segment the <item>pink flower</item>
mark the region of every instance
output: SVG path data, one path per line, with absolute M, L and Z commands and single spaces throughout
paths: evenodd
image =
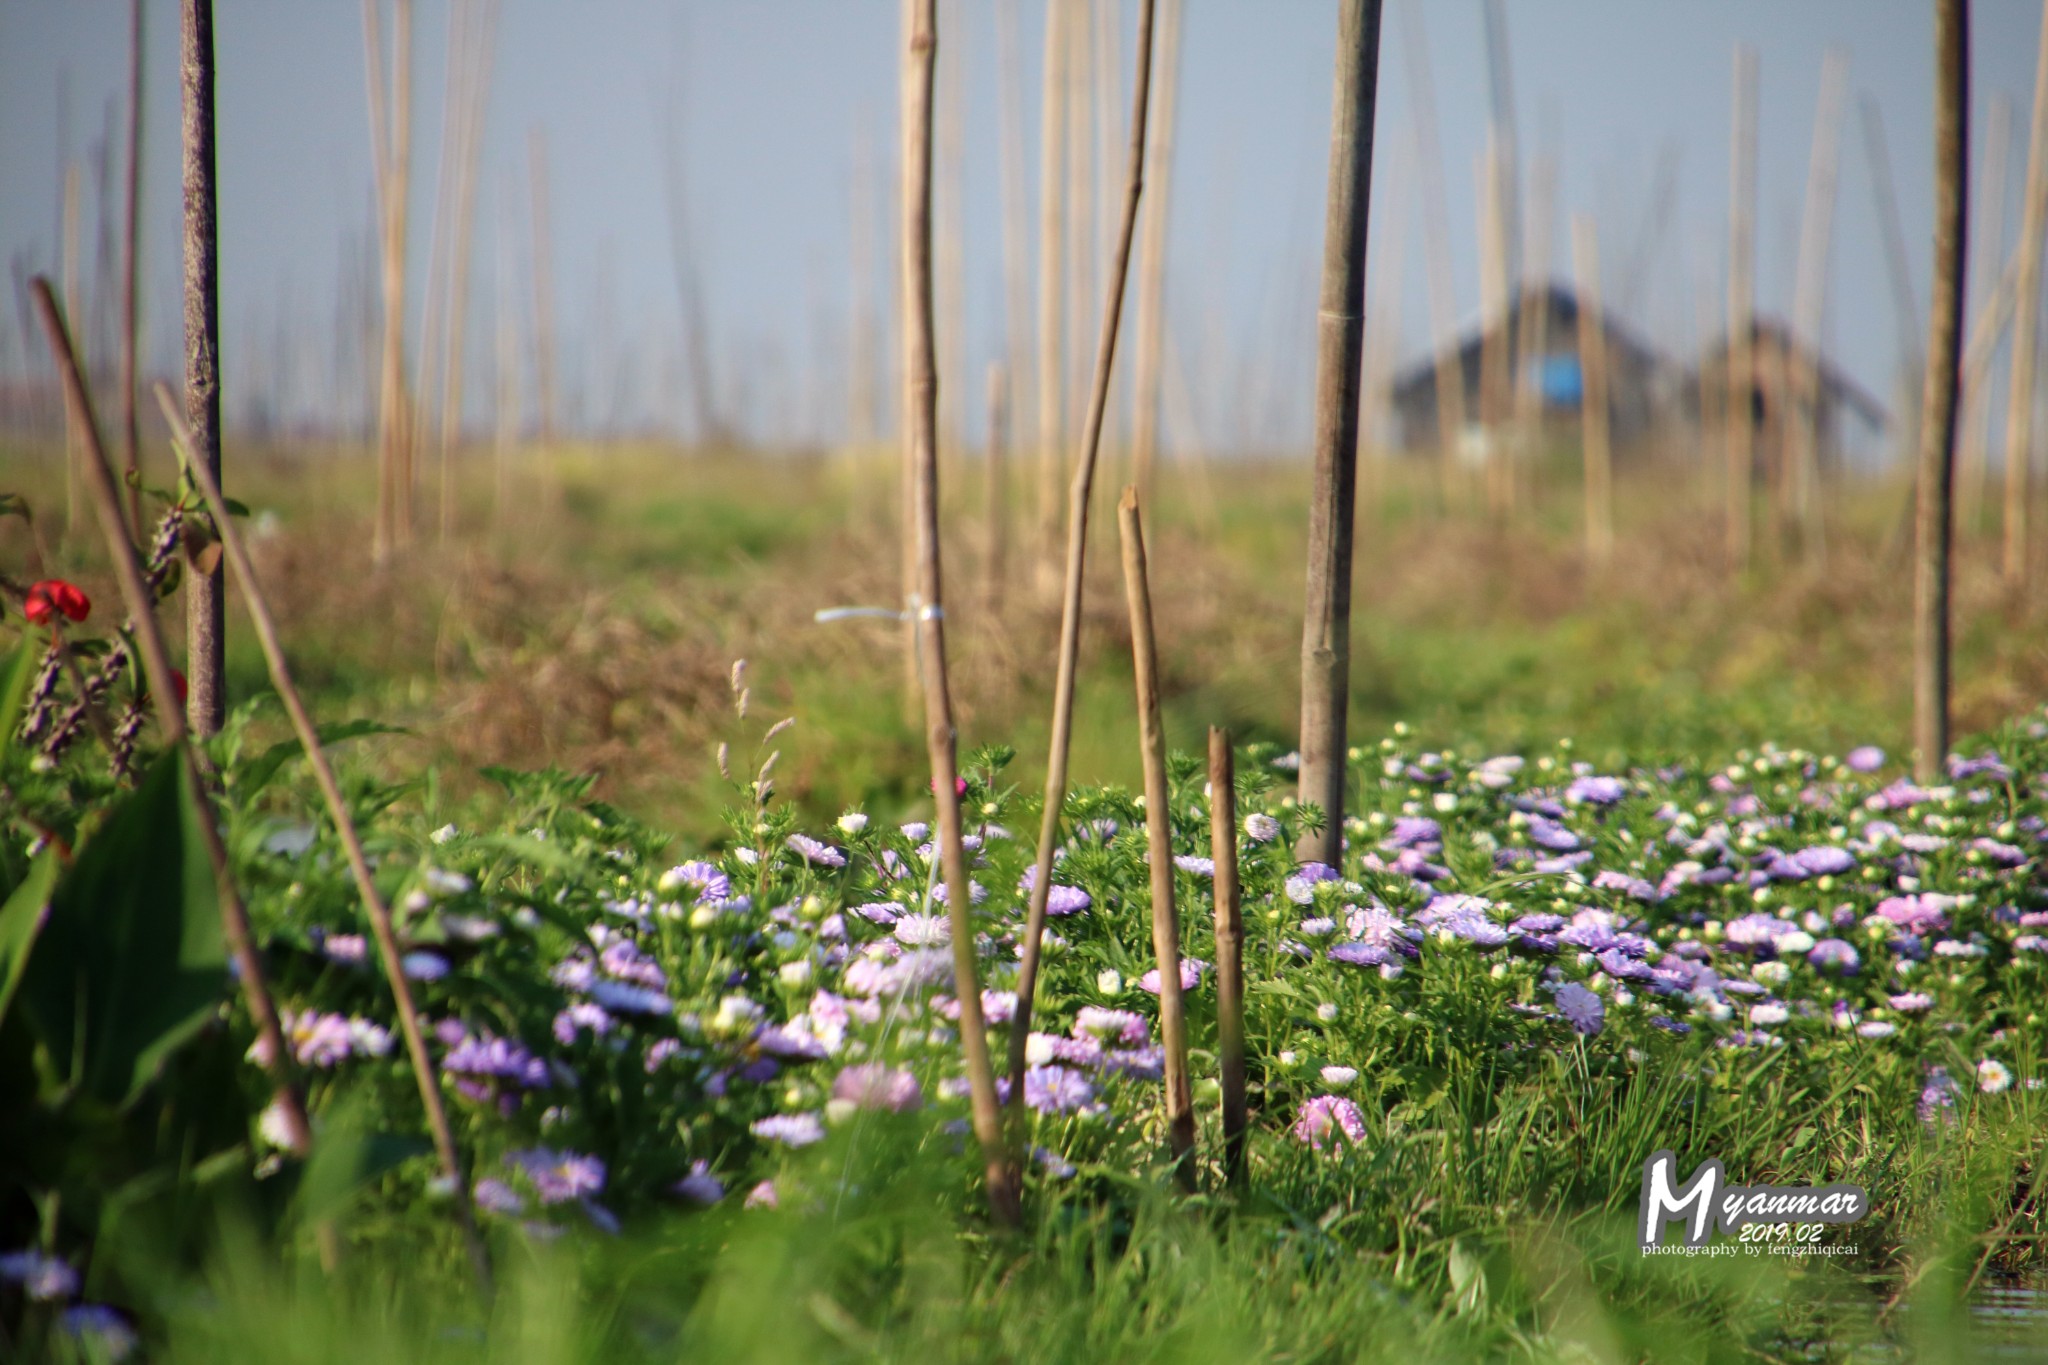
M 1306 1103 L 1291 1130 L 1294 1136 L 1319 1151 L 1335 1148 L 1334 1135 L 1340 1135 L 1354 1145 L 1363 1141 L 1367 1134 L 1364 1116 L 1355 1103 L 1341 1096 L 1325 1095 L 1313 1098 Z

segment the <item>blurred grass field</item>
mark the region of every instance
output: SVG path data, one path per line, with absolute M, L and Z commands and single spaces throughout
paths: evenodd
M 434 471 L 424 471 L 415 546 L 381 570 L 371 563 L 374 464 L 361 451 L 230 447 L 229 488 L 253 509 L 256 549 L 300 679 L 323 720 L 371 715 L 411 730 L 379 754 L 394 772 L 435 770 L 441 800 L 465 800 L 486 763 L 601 772 L 600 792 L 656 823 L 709 836 L 724 796 L 713 754 L 731 730 L 726 685 L 733 660 L 747 658 L 757 717 L 798 719 L 779 741 L 778 792 L 814 818 L 856 804 L 888 814 L 916 797 L 924 741 L 907 705 L 900 628 L 873 618 L 815 624 L 818 608 L 896 605 L 900 584 L 891 457 L 684 453 L 651 446 L 568 447 L 519 455 L 499 484 L 486 454 L 457 461 L 453 535 L 438 535 Z M 1675 460 L 1625 471 L 1618 492 L 1619 545 L 1610 570 L 1589 574 L 1578 551 L 1578 490 L 1569 462 L 1553 466 L 1507 528 L 1472 507 L 1443 514 L 1426 463 L 1368 460 L 1363 474 L 1355 587 L 1352 734 L 1371 739 L 1402 720 L 1441 748 L 1509 750 L 1571 737 L 1588 760 L 1716 759 L 1766 739 L 1824 749 L 1871 742 L 1904 753 L 1909 721 L 1910 582 L 1901 528 L 1908 489 L 1897 481 L 1844 481 L 1831 491 L 1824 563 L 1768 553 L 1737 583 L 1721 567 L 1721 519 L 1713 472 Z M 1304 461 L 1167 465 L 1148 516 L 1170 743 L 1196 749 L 1208 724 L 1293 747 L 1308 472 Z M 982 461 L 969 457 L 946 468 L 948 632 L 963 748 L 995 741 L 1019 748 L 1018 781 L 1040 781 L 1058 616 L 1038 586 L 1037 470 L 1012 463 L 1002 603 L 992 607 Z M 1959 535 L 1956 685 L 1957 733 L 1986 729 L 2048 694 L 2048 637 L 2040 604 L 2010 601 L 1996 583 L 1996 526 L 1987 521 Z M 1118 464 L 1107 455 L 1096 507 L 1073 765 L 1077 781 L 1134 781 L 1137 775 L 1129 654 L 1112 510 Z M 0 558 L 26 571 L 73 574 L 113 603 L 96 535 L 65 538 L 62 466 L 52 452 L 15 447 L 0 462 L 38 512 L 33 536 L 17 521 L 0 528 Z M 230 692 L 238 704 L 269 691 L 252 635 L 230 628 Z

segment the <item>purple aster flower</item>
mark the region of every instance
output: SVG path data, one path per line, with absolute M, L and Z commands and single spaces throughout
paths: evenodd
M 1442 837 L 1441 827 L 1438 821 L 1428 817 L 1412 816 L 1397 817 L 1388 837 L 1381 842 L 1382 850 L 1395 851 L 1425 844 L 1439 844 Z
M 1321 1095 L 1311 1099 L 1304 1104 L 1291 1130 L 1294 1137 L 1318 1151 L 1336 1150 L 1339 1136 L 1355 1146 L 1367 1137 L 1367 1127 L 1363 1114 L 1354 1102 L 1341 1096 Z
M 1938 1120 L 1954 1123 L 1954 1116 L 1949 1111 L 1955 1107 L 1960 1087 L 1944 1067 L 1936 1066 L 1929 1069 L 1916 1106 L 1916 1111 L 1921 1122 L 1931 1126 Z
M 863 1109 L 882 1109 L 899 1113 L 917 1110 L 923 1104 L 923 1094 L 917 1078 L 907 1070 L 870 1062 L 846 1068 L 834 1079 L 831 1092 L 833 1099 L 850 1101 Z
M 1173 860 L 1177 868 L 1183 872 L 1199 877 L 1212 877 L 1214 872 L 1214 863 L 1212 858 L 1193 855 L 1176 855 Z
M 60 1316 L 60 1326 L 64 1333 L 85 1347 L 88 1358 L 115 1362 L 128 1358 L 139 1343 L 139 1336 L 126 1318 L 116 1309 L 101 1303 L 84 1303 L 67 1308 Z
M 1563 983 L 1552 988 L 1559 1014 L 1580 1033 L 1589 1037 L 1599 1035 L 1604 1025 L 1605 1004 L 1600 996 L 1576 983 Z
M 827 1055 L 824 1043 L 794 1022 L 786 1024 L 761 1026 L 751 1041 L 760 1052 L 770 1057 L 794 1060 L 818 1060 Z
M 673 1008 L 672 1000 L 659 990 L 613 981 L 597 981 L 590 989 L 591 998 L 604 1008 L 619 1013 L 653 1016 L 669 1015 Z
M 732 893 L 730 879 L 714 864 L 700 860 L 690 860 L 670 869 L 659 881 L 658 888 L 664 895 L 687 889 L 700 901 L 722 902 L 730 898 Z
M 669 1187 L 671 1192 L 700 1205 L 708 1206 L 717 1203 L 725 1195 L 725 1188 L 722 1182 L 711 1174 L 708 1161 L 699 1159 L 692 1163 L 689 1173 Z
M 1896 924 L 1913 934 L 1926 934 L 1947 927 L 1948 898 L 1925 894 L 1886 898 L 1878 904 L 1875 914 Z
M 1597 805 L 1612 805 L 1622 800 L 1626 793 L 1626 786 L 1622 780 L 1611 776 L 1584 776 L 1576 779 L 1567 787 L 1566 798 L 1570 802 Z
M 901 917 L 895 924 L 892 931 L 895 938 L 906 945 L 924 947 L 950 942 L 951 931 L 948 919 L 942 915 L 908 914 Z
M 1847 849 L 1828 845 L 1817 845 L 1798 850 L 1790 859 L 1811 875 L 1838 875 L 1851 871 L 1856 865 L 1856 859 Z
M 802 1147 L 821 1141 L 825 1135 L 824 1125 L 816 1113 L 804 1113 L 771 1115 L 755 1121 L 749 1128 L 756 1136 L 792 1147 Z
M 1692 1025 L 1666 1016 L 1656 1016 L 1650 1021 L 1653 1027 L 1681 1036 L 1689 1034 L 1693 1031 Z
M 1191 991 L 1198 987 L 1209 964 L 1203 960 L 1183 956 L 1179 963 L 1179 974 L 1182 990 Z M 1159 994 L 1160 978 L 1158 970 L 1154 968 L 1145 973 L 1138 983 L 1140 989 L 1155 995 Z
M 450 967 L 446 958 L 437 953 L 421 950 L 405 954 L 400 962 L 406 977 L 425 982 L 439 981 L 448 975 Z
M 1851 750 L 1845 760 L 1847 766 L 1854 771 L 1861 773 L 1875 772 L 1883 766 L 1886 760 L 1886 755 L 1884 750 L 1875 746 L 1865 745 Z
M 1393 954 L 1388 948 L 1365 942 L 1348 942 L 1332 946 L 1327 953 L 1328 960 L 1349 965 L 1370 966 L 1381 966 L 1393 960 Z
M 603 1190 L 607 1174 L 605 1164 L 597 1157 L 543 1148 L 508 1153 L 505 1161 L 526 1174 L 542 1204 L 550 1205 L 582 1199 Z
M 1254 812 L 1246 815 L 1242 827 L 1245 837 L 1255 843 L 1267 843 L 1278 837 L 1281 830 L 1279 822 L 1269 815 L 1259 812 Z
M 1132 1046 L 1141 1045 L 1149 1041 L 1149 1027 L 1144 1017 L 1129 1011 L 1090 1005 L 1079 1008 L 1073 1030 L 1074 1037 L 1089 1037 L 1101 1042 L 1118 1042 Z
M 748 1192 L 743 1205 L 745 1209 L 751 1210 L 763 1208 L 772 1210 L 779 1207 L 779 1197 L 773 1179 L 760 1182 Z
M 78 1274 L 67 1262 L 32 1249 L 0 1255 L 0 1282 L 19 1284 L 30 1299 L 41 1301 L 65 1299 L 76 1293 L 80 1283 Z
M 1045 1065 L 1030 1067 L 1025 1074 L 1025 1104 L 1042 1113 L 1067 1113 L 1080 1109 L 1092 1102 L 1095 1095 L 1094 1085 L 1081 1073 L 1060 1065 Z
M 525 1209 L 525 1200 L 506 1182 L 493 1178 L 484 1178 L 475 1183 L 473 1194 L 475 1204 L 488 1212 L 511 1215 L 522 1214 Z
M 366 959 L 368 950 L 365 936 L 358 934 L 330 934 L 323 937 L 320 944 L 321 951 L 329 960 L 346 965 L 361 965 Z
M 1986 837 L 1981 837 L 1972 841 L 1971 848 L 1994 865 L 2004 868 L 2019 867 L 2027 862 L 2027 855 L 2021 848 Z
M 464 1038 L 442 1059 L 443 1070 L 454 1075 L 508 1080 L 528 1089 L 546 1086 L 549 1082 L 549 1073 L 545 1063 L 519 1044 L 488 1035 L 477 1038 Z
M 1908 992 L 1889 996 L 1889 1003 L 1892 1008 L 1901 1013 L 1911 1014 L 1922 1013 L 1932 1008 L 1934 1001 L 1932 996 L 1922 992 Z
M 681 1047 L 679 1042 L 672 1038 L 663 1038 L 655 1041 L 646 1051 L 643 1065 L 646 1073 L 652 1075 L 666 1062 L 680 1053 Z
M 622 938 L 614 941 L 605 947 L 599 958 L 599 965 L 605 974 L 614 979 L 644 986 L 659 990 L 667 987 L 666 975 L 657 963 L 630 940 Z
M 1519 916 L 1510 923 L 1509 928 L 1514 932 L 1528 934 L 1547 934 L 1554 933 L 1565 928 L 1568 922 L 1563 916 L 1546 912 L 1538 912 Z
M 811 864 L 832 868 L 843 868 L 848 864 L 844 853 L 828 844 L 801 833 L 792 833 L 786 841 L 786 846 Z
M 1845 976 L 1856 975 L 1860 967 L 1860 955 L 1853 945 L 1839 938 L 1829 938 L 1818 941 L 1807 955 L 1808 962 L 1818 970 L 1833 971 Z
M 1578 835 L 1564 826 L 1540 815 L 1531 817 L 1528 832 L 1531 843 L 1553 852 L 1574 852 L 1582 846 Z
M 589 1032 L 596 1036 L 609 1035 L 614 1023 L 611 1015 L 598 1004 L 578 1003 L 558 1012 L 553 1021 L 552 1031 L 558 1042 L 565 1046 L 572 1045 L 583 1032 Z
M 1303 863 L 1286 881 L 1285 888 L 1289 899 L 1297 904 L 1309 904 L 1313 898 L 1313 886 L 1317 883 L 1339 879 L 1337 871 L 1326 864 L 1311 861 Z

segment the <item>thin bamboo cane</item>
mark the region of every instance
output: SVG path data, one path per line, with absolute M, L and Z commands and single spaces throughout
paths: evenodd
M 1360 364 L 1381 10 L 1380 0 L 1344 0 L 1339 11 L 1318 330 L 1315 394 L 1314 479 L 1309 518 L 1301 671 L 1299 801 L 1319 807 L 1324 817 L 1320 830 L 1304 830 L 1295 852 L 1301 859 L 1335 865 L 1341 861 L 1346 782 L 1353 532 L 1356 496 Z
M 489 1259 L 475 1220 L 472 1200 L 441 1092 L 438 1071 L 425 1043 L 425 1033 L 404 967 L 391 913 L 376 885 L 362 842 L 313 722 L 290 673 L 277 628 L 257 572 L 211 473 L 193 458 L 187 466 L 221 529 L 221 540 L 275 686 L 335 825 L 370 922 L 438 1157 L 449 1184 L 457 1221 L 479 1282 L 488 1287 L 491 1277 Z M 159 385 L 156 392 L 176 440 L 190 455 L 191 434 L 173 407 L 168 391 Z
M 215 175 L 213 0 L 182 0 L 181 43 L 185 372 L 184 397 L 186 414 L 196 436 L 195 459 L 203 460 L 217 479 L 221 478 L 221 422 L 217 212 Z M 225 719 L 225 587 L 217 572 L 190 574 L 186 580 L 188 693 L 187 713 L 192 731 L 202 738 L 218 733 Z
M 1009 1068 L 1012 1108 L 1019 1106 L 1051 878 L 1051 864 L 1067 789 L 1091 490 L 1095 474 L 1143 180 L 1156 0 L 1141 0 L 1124 209 L 1118 247 L 1105 300 L 1088 415 L 1069 493 L 1061 629 L 1045 790 L 1010 1041 Z
M 510 182 L 508 177 L 499 208 L 500 214 L 495 307 L 497 384 L 494 451 L 493 526 L 503 528 L 510 498 L 510 464 L 519 433 L 518 356 L 512 229 L 509 220 Z
M 82 316 L 83 306 L 80 281 L 81 263 L 80 233 L 82 168 L 76 158 L 67 162 L 63 173 L 61 259 L 60 267 L 66 316 Z M 80 438 L 75 428 L 67 428 L 64 539 L 75 540 L 80 534 L 86 514 L 79 495 L 82 480 Z M 88 363 L 82 359 L 81 366 L 86 369 Z
M 538 423 L 539 439 L 544 450 L 552 446 L 556 436 L 558 409 L 557 373 L 549 205 L 550 198 L 545 136 L 537 124 L 529 131 L 528 150 L 529 156 L 532 224 L 533 320 L 539 410 Z
M 1754 345 L 1754 266 L 1756 227 L 1758 53 L 1754 46 L 1744 42 L 1735 48 L 1732 104 L 1730 226 L 1728 301 L 1726 456 L 1727 470 L 1724 549 L 1730 574 L 1739 574 L 1747 568 L 1751 554 L 1756 415 L 1756 369 Z
M 1970 252 L 1970 269 L 1974 279 L 1974 313 L 1980 320 L 1990 310 L 2005 252 L 2004 238 L 2006 189 L 2009 178 L 2013 107 L 2010 98 L 2000 93 L 1991 100 L 1975 221 L 1976 240 Z M 1992 400 L 1991 385 L 1970 367 L 1966 350 L 1961 437 L 1958 444 L 1960 521 L 1967 533 L 1975 530 L 1982 516 L 1988 465 L 1988 429 Z
M 1937 90 L 1935 122 L 1936 194 L 1934 287 L 1930 312 L 1927 374 L 1917 481 L 1914 660 L 1915 774 L 1921 782 L 1939 781 L 1948 749 L 1951 665 L 1950 650 L 1954 451 L 1967 223 L 1969 68 L 1969 0 L 1939 0 L 1936 10 Z M 2043 55 L 2048 59 L 2048 36 L 2044 36 Z
M 960 1033 L 968 1076 L 974 1129 L 986 1162 L 988 1195 L 994 1218 L 1010 1226 L 1020 1220 L 1018 1177 L 1004 1139 L 980 996 L 969 876 L 962 837 L 953 715 L 945 645 L 939 518 L 935 352 L 932 307 L 932 121 L 936 35 L 935 0 L 902 0 L 907 42 L 902 73 L 902 240 L 906 443 L 913 466 L 919 593 L 911 614 L 921 630 L 927 736 L 942 862 L 945 875 Z
M 1508 348 L 1510 334 L 1508 209 L 1504 202 L 1506 173 L 1503 148 L 1496 132 L 1490 128 L 1478 169 L 1480 218 L 1482 319 L 1481 324 L 1480 423 L 1485 443 L 1487 498 L 1491 517 L 1506 524 L 1513 512 L 1515 471 L 1506 438 L 1511 399 Z
M 1050 600 L 1058 584 L 1059 520 L 1060 492 L 1064 476 L 1064 308 L 1065 274 L 1064 231 L 1066 72 L 1068 61 L 1066 30 L 1068 12 L 1075 0 L 1047 0 L 1041 123 L 1040 205 L 1037 389 L 1040 475 L 1038 585 L 1042 596 Z
M 1157 972 L 1168 1143 L 1180 1184 L 1191 1192 L 1195 1184 L 1194 1151 L 1195 1127 L 1188 1073 L 1187 1046 L 1172 843 L 1172 796 L 1168 779 L 1155 638 L 1142 524 L 1136 488 L 1126 487 L 1118 506 L 1123 565 L 1132 636 L 1136 693 L 1145 794 L 1152 930 Z
M 66 324 L 47 280 L 38 276 L 32 283 L 34 302 L 55 358 L 68 409 L 80 435 L 84 481 L 98 517 L 116 577 L 131 618 L 158 725 L 167 745 L 179 751 L 198 817 L 201 840 L 216 883 L 223 930 L 260 1043 L 259 1055 L 272 1084 L 290 1149 L 301 1158 L 311 1153 L 311 1130 L 275 1005 L 221 838 L 199 751 L 190 742 L 186 717 L 177 710 L 175 671 L 153 611 L 153 600 L 125 522 L 112 472 Z
M 1383 496 L 1383 471 L 1395 438 L 1392 388 L 1402 337 L 1401 318 L 1408 219 L 1406 205 L 1410 202 L 1414 162 L 1413 140 L 1396 138 L 1382 203 L 1393 207 L 1384 211 L 1372 238 L 1374 249 L 1366 300 L 1367 325 L 1362 363 L 1360 434 L 1361 460 L 1361 493 L 1369 508 L 1378 504 Z
M 429 257 L 421 288 L 423 304 L 416 363 L 417 374 L 409 383 L 414 399 L 407 421 L 407 447 L 414 452 L 425 451 L 439 464 L 443 453 L 433 447 L 440 430 L 438 407 L 444 382 L 441 363 L 445 349 L 447 276 L 459 150 L 464 56 L 467 48 L 470 11 L 467 0 L 450 0 L 445 48 L 446 69 L 443 81 L 441 131 L 429 220 Z
M 439 535 L 444 544 L 454 530 L 455 500 L 450 484 L 450 462 L 461 441 L 466 371 L 466 340 L 477 183 L 482 156 L 483 137 L 498 14 L 498 0 L 481 0 L 469 33 L 470 43 L 461 88 L 462 135 L 457 146 L 458 171 L 453 238 L 453 262 L 448 287 L 450 297 L 447 313 L 446 349 L 442 364 L 444 380 L 437 451 L 439 482 Z
M 1550 234 L 1556 179 L 1555 160 L 1539 151 L 1531 166 L 1529 211 L 1523 225 L 1524 232 L 1516 339 L 1510 383 L 1514 400 L 1513 459 L 1533 477 L 1540 443 L 1543 402 L 1538 365 L 1549 348 L 1549 306 Z
M 2043 247 L 2048 238 L 2048 4 L 2044 2 L 2024 195 L 2013 328 L 2012 365 L 2005 432 L 2005 462 L 2002 576 L 2008 592 L 2018 593 L 2026 588 L 2029 553 L 2029 506 L 2041 292 Z
M 1458 449 L 1465 425 L 1466 401 L 1463 372 L 1458 353 L 1458 323 L 1449 252 L 1449 222 L 1442 153 L 1437 132 L 1434 88 L 1421 3 L 1414 3 L 1403 10 L 1404 47 L 1420 177 L 1428 287 L 1435 353 L 1435 390 L 1442 497 L 1447 509 L 1456 500 L 1459 482 Z
M 1165 295 L 1167 233 L 1179 73 L 1182 0 L 1165 0 L 1161 10 L 1158 113 L 1151 123 L 1147 157 L 1154 189 L 1144 205 L 1133 361 L 1132 480 L 1142 497 L 1150 498 L 1158 440 Z
M 128 504 L 130 533 L 138 538 L 144 534 L 141 498 L 139 454 L 140 448 L 137 397 L 138 378 L 140 235 L 143 142 L 144 52 L 144 0 L 131 0 L 130 18 L 129 124 L 121 294 L 119 377 L 122 464 L 129 482 Z
M 1780 493 L 1801 554 L 1818 564 L 1825 556 L 1825 529 L 1819 497 L 1818 438 L 1824 397 L 1822 327 L 1826 294 L 1839 163 L 1840 128 L 1846 95 L 1848 56 L 1840 49 L 1829 49 L 1823 60 L 1797 266 L 1792 335 L 1805 352 L 1790 367 L 1794 404 L 1789 418 Z
M 1583 377 L 1582 440 L 1584 467 L 1584 541 L 1587 560 L 1594 568 L 1604 567 L 1611 557 L 1613 545 L 1612 502 L 1612 461 L 1609 430 L 1610 398 L 1595 226 L 1589 216 L 1576 215 L 1573 222 L 1572 239 L 1578 300 L 1579 344 Z
M 1010 407 L 1005 366 L 992 362 L 987 372 L 988 434 L 984 475 L 985 509 L 984 513 L 987 541 L 985 608 L 991 621 L 999 620 L 1003 609 L 1007 563 L 1007 448 L 1009 443 Z
M 1245 1150 L 1248 1121 L 1244 1027 L 1243 934 L 1238 860 L 1234 760 L 1229 731 L 1213 725 L 1209 731 L 1209 772 L 1215 940 L 1218 993 L 1218 1049 L 1226 1171 L 1232 1187 L 1242 1187 L 1246 1173 Z
M 1913 286 L 1880 107 L 1875 98 L 1865 93 L 1860 102 L 1861 119 L 1888 276 L 1891 287 L 1895 317 L 1900 334 L 1904 339 L 1903 371 L 1915 381 L 1924 379 L 1924 360 L 1919 354 L 1918 336 L 1920 321 Z
M 382 0 L 365 0 L 365 23 L 375 175 L 380 216 L 382 327 L 379 398 L 379 500 L 373 556 L 382 563 L 410 539 L 410 396 L 407 392 L 404 343 L 407 226 L 410 177 L 411 0 L 394 0 L 393 41 L 388 73 L 381 35 Z
M 1073 0 L 1074 10 L 1065 33 L 1069 47 L 1066 90 L 1067 116 L 1066 250 L 1068 299 L 1065 309 L 1066 331 L 1067 391 L 1078 394 L 1086 388 L 1089 360 L 1088 333 L 1091 301 L 1097 297 L 1096 281 L 1101 263 L 1095 216 L 1095 156 L 1094 128 L 1096 37 L 1090 0 Z M 1072 426 L 1062 432 L 1061 451 L 1071 449 L 1078 433 Z M 1085 415 L 1068 406 L 1067 421 L 1078 423 Z
M 1002 221 L 1002 265 L 1006 343 L 1003 363 L 1006 414 L 1017 420 L 1028 411 L 1026 381 L 1032 348 L 1030 280 L 1030 222 L 1025 180 L 1024 115 L 1017 0 L 997 0 L 996 13 L 998 79 L 999 185 Z

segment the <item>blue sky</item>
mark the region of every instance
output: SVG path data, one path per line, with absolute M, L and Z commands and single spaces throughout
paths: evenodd
M 556 293 L 567 418 L 687 427 L 660 130 L 668 109 L 679 109 L 694 239 L 721 393 L 755 435 L 771 441 L 833 439 L 844 431 L 856 143 L 873 147 L 871 201 L 891 203 L 897 38 L 894 0 L 504 0 L 488 117 L 471 318 L 472 419 L 483 420 L 501 232 L 521 273 L 519 317 L 526 321 L 526 138 L 539 128 L 550 150 Z M 1731 50 L 1746 39 L 1762 52 L 1758 302 L 1788 312 L 1819 70 L 1830 44 L 1851 59 L 1826 334 L 1841 365 L 1889 400 L 1899 344 L 1857 103 L 1871 97 L 1884 121 L 1920 309 L 1925 310 L 1931 215 L 1932 6 L 1892 0 L 1506 0 L 1521 151 L 1559 158 L 1555 266 L 1566 273 L 1565 215 L 1590 212 L 1599 223 L 1610 299 L 1628 322 L 1676 355 L 1697 345 L 1704 296 L 1720 306 L 1725 255 Z M 1184 440 L 1279 447 L 1301 442 L 1308 426 L 1335 0 L 1188 0 L 1167 299 Z M 219 0 L 217 7 L 226 387 L 231 408 L 263 394 L 307 412 L 336 402 L 333 353 L 340 280 L 368 251 L 372 204 L 361 6 L 352 0 Z M 55 268 L 61 195 L 60 137 L 86 165 L 85 238 L 95 218 L 89 155 L 125 79 L 126 0 L 0 0 L 0 251 L 37 269 Z M 1459 314 L 1477 317 L 1476 161 L 1483 146 L 1488 94 L 1481 0 L 1389 0 L 1382 57 L 1374 239 L 1402 216 L 1401 355 L 1422 353 L 1430 336 L 1415 178 L 1396 171 L 1411 131 L 1407 25 L 1426 31 L 1441 131 Z M 948 0 L 941 43 L 962 45 L 964 117 L 963 250 L 965 393 L 1003 345 L 994 0 Z M 147 328 L 152 360 L 170 364 L 177 344 L 175 4 L 148 0 Z M 2016 105 L 2007 243 L 2015 230 L 2040 11 L 2030 0 L 1977 0 L 1973 81 L 1977 140 L 1993 95 Z M 426 269 L 448 13 L 444 0 L 418 0 L 413 277 Z M 1015 0 L 1024 71 L 1027 188 L 1035 203 L 1042 0 Z M 1660 162 L 1673 159 L 1677 189 L 1668 229 L 1645 247 Z M 1118 87 L 1128 83 L 1136 0 L 1123 2 Z M 21 363 L 17 309 L 0 326 L 8 370 Z

